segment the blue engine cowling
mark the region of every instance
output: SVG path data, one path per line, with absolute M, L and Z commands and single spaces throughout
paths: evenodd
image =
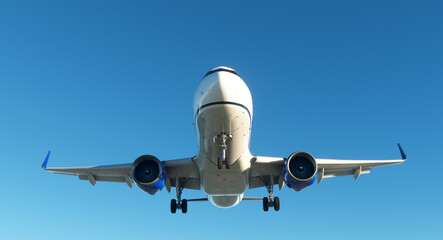
M 145 192 L 151 195 L 155 195 L 164 187 L 166 178 L 166 174 L 165 169 L 162 163 L 155 157 L 151 155 L 143 155 L 136 159 L 132 165 L 132 171 L 131 169 L 132 178 L 138 187 Z
M 282 171 L 284 181 L 287 186 L 292 189 L 298 192 L 307 187 L 313 184 L 315 180 L 317 171 L 317 165 L 314 157 L 310 154 L 306 152 L 295 152 L 286 160 L 283 169 L 283 173 Z

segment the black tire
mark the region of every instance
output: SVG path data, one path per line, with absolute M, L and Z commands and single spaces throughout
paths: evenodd
M 187 200 L 185 199 L 183 199 L 181 205 L 182 214 L 183 213 L 187 213 Z
M 274 200 L 274 209 L 275 211 L 279 211 L 280 209 L 280 202 L 279 197 L 275 197 Z
M 263 209 L 266 213 L 269 209 L 269 202 L 268 198 L 264 197 L 263 200 Z
M 222 169 L 222 165 L 223 165 L 222 161 L 220 157 L 217 158 L 218 164 L 218 169 Z
M 226 169 L 230 169 L 230 163 L 229 158 L 226 157 Z
M 176 213 L 177 207 L 177 203 L 176 199 L 172 199 L 171 202 L 170 207 L 171 207 L 170 211 L 171 209 L 171 213 Z

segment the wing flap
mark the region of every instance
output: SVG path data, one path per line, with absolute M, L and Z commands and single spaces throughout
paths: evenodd
M 282 173 L 284 162 L 284 158 L 268 157 L 259 156 L 255 156 L 251 161 L 251 166 L 249 174 L 249 187 L 250 189 L 262 187 L 271 185 L 279 184 L 279 180 Z
M 271 182 L 270 175 L 263 175 L 265 176 L 257 177 L 259 176 L 249 178 L 249 189 L 252 189 L 266 186 L 271 184 Z M 277 176 L 272 176 L 273 179 L 272 180 L 273 185 L 275 185 L 279 183 L 279 175 L 275 175 Z
M 325 170 L 323 177 L 324 178 L 338 177 L 341 176 L 354 175 L 357 168 L 353 168 L 355 169 L 339 169 Z M 369 168 L 365 168 L 364 170 L 363 168 L 359 174 L 367 174 L 371 172 L 371 169 Z
M 197 166 L 193 160 L 193 158 L 186 158 L 182 159 L 164 161 L 163 164 L 167 173 L 167 177 L 170 179 L 171 187 L 176 187 L 179 180 L 185 189 L 189 189 L 200 190 L 201 188 L 199 171 Z
M 128 164 L 105 165 L 101 166 L 95 166 L 73 167 L 59 167 L 43 168 L 46 170 L 55 173 L 59 174 L 72 175 L 78 175 L 86 173 L 90 173 L 94 175 L 113 176 L 123 176 L 124 178 L 124 173 L 130 173 L 130 171 L 132 164 L 130 163 L 126 163 Z
M 355 168 L 361 166 L 367 168 L 374 167 L 391 165 L 403 163 L 406 159 L 390 160 L 347 160 L 327 159 L 315 159 L 319 168 L 323 167 L 326 169 L 345 169 L 349 168 L 350 169 Z
M 107 176 L 93 175 L 95 180 L 97 181 L 114 182 L 126 182 L 126 180 L 124 176 Z M 79 180 L 89 180 L 89 176 L 87 175 L 78 175 Z

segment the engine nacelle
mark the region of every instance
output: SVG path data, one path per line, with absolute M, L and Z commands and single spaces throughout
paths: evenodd
M 138 187 L 145 192 L 151 195 L 157 194 L 165 185 L 166 173 L 165 169 L 162 163 L 155 157 L 151 155 L 143 155 L 136 159 L 132 165 L 131 174 L 132 172 L 132 178 Z
M 306 152 L 295 152 L 286 160 L 283 169 L 283 179 L 286 185 L 290 188 L 296 191 L 300 191 L 305 188 L 313 184 L 314 183 L 317 171 L 317 164 L 315 158 L 310 154 Z

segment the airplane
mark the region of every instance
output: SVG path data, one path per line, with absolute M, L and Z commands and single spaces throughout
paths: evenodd
M 54 173 L 77 176 L 81 180 L 88 180 L 94 187 L 97 181 L 118 182 L 126 183 L 131 189 L 133 182 L 142 190 L 150 195 L 154 195 L 164 188 L 170 193 L 173 186 L 176 191 L 176 198 L 171 200 L 170 209 L 171 213 L 175 213 L 179 209 L 185 214 L 188 209 L 188 202 L 207 201 L 220 208 L 229 208 L 237 205 L 243 200 L 259 200 L 263 202 L 263 210 L 268 211 L 271 207 L 276 211 L 280 211 L 280 198 L 272 196 L 276 184 L 281 191 L 284 185 L 297 192 L 313 184 L 316 180 L 318 184 L 325 178 L 352 175 L 356 181 L 361 174 L 370 173 L 372 167 L 376 167 L 403 163 L 408 158 L 399 143 L 398 147 L 402 158 L 391 160 L 343 160 L 314 158 L 311 154 L 303 151 L 297 151 L 286 158 L 282 157 L 269 157 L 253 155 L 250 151 L 250 141 L 253 110 L 252 97 L 248 87 L 237 72 L 230 68 L 221 66 L 213 69 L 205 74 L 195 92 L 193 106 L 196 131 L 199 141 L 199 149 L 196 156 L 182 159 L 163 161 L 152 155 L 142 155 L 131 163 L 112 165 L 80 167 L 47 167 L 50 151 L 46 156 L 42 164 L 43 169 Z M 263 198 L 243 197 L 248 186 L 250 189 L 266 187 L 269 196 Z M 184 189 L 202 190 L 208 198 L 192 199 L 182 199 L 182 193 Z

